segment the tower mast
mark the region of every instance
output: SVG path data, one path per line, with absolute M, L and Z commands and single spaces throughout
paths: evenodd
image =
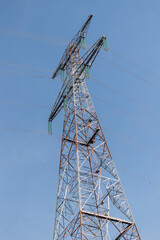
M 80 46 L 84 47 L 85 39 L 92 16 L 91 14 L 85 23 L 72 40 L 67 47 L 57 68 L 53 75 L 53 79 L 60 73 L 63 81 L 61 89 L 49 117 L 49 131 L 51 134 L 51 124 L 53 120 L 63 107 L 64 109 L 64 117 L 62 139 L 59 169 L 59 175 L 56 207 L 53 240 L 89 240 L 93 239 L 100 240 L 112 239 L 117 240 L 121 239 L 130 240 L 136 240 L 141 239 L 139 234 L 119 177 L 111 155 L 104 135 L 88 90 L 85 82 L 85 78 L 89 77 L 89 71 L 101 48 L 107 48 L 105 36 L 101 36 L 84 55 L 80 58 Z

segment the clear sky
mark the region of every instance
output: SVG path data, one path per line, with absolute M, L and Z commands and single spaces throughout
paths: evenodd
M 0 226 L 0 239 L 7 240 L 47 240 L 52 239 L 57 186 L 60 149 L 63 118 L 63 112 L 59 114 L 53 123 L 53 137 L 47 135 L 47 120 L 62 83 L 59 79 L 53 81 L 49 78 L 56 67 L 67 44 L 84 22 L 91 12 L 94 16 L 86 40 L 87 47 L 91 45 L 103 34 L 107 35 L 110 51 L 106 52 L 102 50 L 98 56 L 91 70 L 91 78 L 86 81 L 101 124 L 106 137 L 126 194 L 142 239 L 151 240 L 159 238 L 160 192 L 160 107 L 160 35 L 159 31 L 160 19 L 160 2 L 156 0 L 120 0 L 111 1 L 103 0 L 60 1 L 48 0 L 1 0 L 0 5 L 0 110 Z

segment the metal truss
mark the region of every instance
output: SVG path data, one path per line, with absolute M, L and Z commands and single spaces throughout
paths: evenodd
M 64 118 L 62 139 L 60 159 L 57 198 L 55 216 L 54 233 L 53 240 L 60 240 L 64 239 L 69 240 L 89 240 L 93 239 L 98 240 L 117 240 L 121 239 L 128 240 L 138 240 L 140 237 L 119 177 L 113 161 L 104 135 L 88 90 L 85 81 L 86 74 L 85 70 L 87 66 L 91 67 L 106 38 L 103 35 L 86 53 L 82 58 L 80 58 L 79 49 L 79 45 L 75 45 L 74 53 L 72 50 L 74 45 L 69 44 L 67 51 L 69 55 L 68 59 L 65 63 L 66 77 L 64 80 L 61 90 L 49 117 L 50 123 L 64 106 Z

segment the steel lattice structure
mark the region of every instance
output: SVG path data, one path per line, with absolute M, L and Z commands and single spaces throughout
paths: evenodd
M 113 161 L 104 135 L 101 127 L 93 104 L 85 82 L 85 79 L 101 47 L 105 45 L 106 37 L 102 36 L 97 41 L 81 58 L 80 55 L 80 47 L 82 43 L 84 47 L 84 39 L 87 33 L 89 24 L 92 18 L 91 14 L 83 26 L 69 44 L 61 60 L 57 69 L 53 75 L 53 78 L 60 74 L 64 80 L 60 92 L 49 117 L 49 129 L 52 130 L 50 125 L 52 121 L 62 108 L 64 108 L 64 119 L 60 159 L 58 187 L 53 240 L 83 240 L 106 240 L 117 239 L 134 240 L 141 239 L 139 234 L 128 203 L 115 166 Z M 66 76 L 64 79 L 64 72 L 66 72 Z

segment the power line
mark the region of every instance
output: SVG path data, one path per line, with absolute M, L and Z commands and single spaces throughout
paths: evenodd
M 157 116 L 159 116 L 160 114 L 160 112 L 158 112 L 148 107 L 144 104 L 140 102 L 135 99 L 128 96 L 112 88 L 100 81 L 96 79 L 92 78 L 92 80 L 102 87 L 106 89 L 107 89 L 115 94 L 120 96 L 126 99 L 151 113 Z M 9 74 L 15 74 L 27 76 L 42 79 L 52 79 L 51 77 L 47 77 L 45 76 L 32 74 L 24 72 L 17 71 L 5 69 L 0 69 L 0 72 L 5 72 Z M 41 68 L 34 67 L 27 65 L 22 65 L 9 63 L 3 62 L 5 63 L 0 62 L 0 64 L 4 65 L 13 66 L 21 68 L 26 68 L 37 71 L 41 71 Z M 52 72 L 51 71 L 51 70 L 43 68 L 42 67 L 42 71 Z
M 112 104 L 107 102 L 100 98 L 94 95 L 94 97 L 98 99 L 99 101 L 104 103 L 113 108 L 117 111 L 118 111 L 128 116 L 132 119 L 138 122 L 155 130 L 158 130 L 159 132 L 160 128 L 156 128 L 156 127 L 152 125 L 140 118 L 134 116 L 129 113 L 128 112 L 121 109 Z M 51 77 L 47 77 L 43 76 L 35 75 L 22 72 L 17 71 L 1 70 L 11 74 L 18 74 L 26 76 L 33 77 L 41 79 L 51 79 Z
M 29 103 L 15 102 L 11 101 L 7 101 L 1 100 L 0 103 L 2 105 L 10 105 L 21 106 L 25 106 L 30 107 L 37 108 L 48 109 L 46 108 L 50 109 L 50 106 L 48 105 L 37 104 Z
M 49 105 L 36 104 L 28 103 L 13 102 L 7 101 L 0 101 L 0 104 L 5 104 L 21 106 L 27 106 L 37 108 L 48 109 L 50 108 Z M 132 115 L 129 114 L 131 113 L 126 112 L 114 105 L 100 98 L 95 95 L 94 94 L 94 98 L 95 98 L 99 101 L 108 106 L 109 106 L 119 112 L 124 114 L 128 116 L 132 119 L 135 120 Z M 126 142 L 131 145 L 140 149 L 147 153 L 151 153 L 149 154 L 152 155 L 155 153 L 152 153 L 149 151 L 143 148 L 139 145 L 130 141 L 131 140 L 125 139 L 119 136 L 112 132 L 110 131 L 112 130 L 107 129 L 108 132 L 109 130 L 112 134 L 113 135 L 119 138 L 125 142 Z M 136 118 L 136 122 L 137 121 L 140 123 L 148 126 L 148 123 L 143 121 L 142 119 Z M 8 128 L 8 130 L 13 130 L 17 131 L 16 130 L 15 128 Z M 30 131 L 34 132 L 34 130 L 24 130 L 29 132 Z M 2 128 L 0 128 L 0 129 L 4 129 Z M 160 130 L 159 127 L 158 130 Z M 18 131 L 20 131 L 19 128 Z M 23 131 L 23 130 L 24 129 L 20 130 Z M 158 157 L 157 155 L 156 157 Z M 157 131 L 157 128 L 156 129 Z
M 131 96 L 126 95 L 119 91 L 114 89 L 101 81 L 98 80 L 92 77 L 91 76 L 91 80 L 92 80 L 102 87 L 108 90 L 121 97 L 128 100 L 129 101 L 144 109 L 145 110 L 146 110 L 151 113 L 157 116 L 160 116 L 160 112 L 158 112 L 147 106 L 139 101 L 136 100 L 136 99 L 129 97 Z
M 3 131 L 12 131 L 16 132 L 31 133 L 41 135 L 45 135 L 52 136 L 46 131 L 37 130 L 31 129 L 25 129 L 21 128 L 23 129 L 18 128 L 4 127 L 0 127 L 0 130 Z M 57 139 L 61 139 L 62 138 L 58 135 L 52 133 L 52 135 L 56 137 Z
M 107 128 L 103 126 L 103 130 L 104 129 L 108 132 L 113 136 L 120 140 L 120 141 L 124 141 L 123 142 L 128 144 L 148 154 L 153 157 L 153 156 L 158 159 L 160 159 L 160 155 L 159 155 L 154 152 L 152 152 L 136 143 L 135 143 L 130 140 L 119 135 L 114 133 L 114 132 Z M 135 177 L 140 180 L 149 185 L 151 185 L 159 189 L 160 189 L 160 185 L 156 183 L 155 183 L 147 178 L 145 175 L 145 177 L 141 175 L 138 175 L 136 172 L 132 171 L 131 170 L 126 168 L 127 167 L 123 167 L 120 165 L 116 166 L 126 173 L 133 176 L 134 177 Z
M 148 127 L 157 131 L 157 130 L 160 131 L 160 128 L 155 127 L 154 125 L 150 124 L 142 119 L 133 115 L 126 111 L 125 111 L 122 109 L 118 107 L 111 103 L 110 103 L 103 99 L 93 94 L 92 95 L 92 96 L 104 104 L 108 106 L 109 106 L 117 111 L 126 115 L 130 118 Z
M 155 154 L 155 153 L 149 151 L 143 147 L 138 144 L 136 144 L 133 142 L 132 142 L 129 140 L 114 133 L 109 129 L 103 128 L 110 132 L 110 134 L 124 142 L 139 149 L 140 150 L 152 156 L 152 157 L 154 156 L 159 159 L 160 159 L 160 156 Z M 41 135 L 46 135 L 50 136 L 47 131 L 43 131 L 31 129 L 25 129 L 6 127 L 0 127 L 0 130 L 3 131 L 12 131 L 16 132 L 29 133 Z M 139 175 L 133 171 L 131 171 L 128 169 L 121 166 L 118 166 L 118 168 L 121 168 L 125 173 L 130 174 L 135 177 L 142 180 L 143 182 L 147 184 L 152 185 L 157 188 L 160 189 L 160 185 L 157 184 L 150 180 L 149 180 L 145 177 L 141 175 Z M 61 140 L 61 136 L 58 135 L 54 133 L 51 134 L 56 138 L 56 139 Z
M 4 69 L 0 69 L 0 72 L 4 72 L 9 74 L 13 74 L 26 76 L 35 78 L 44 79 L 53 79 L 51 77 L 47 77 L 45 76 L 32 74 L 24 72 L 17 71 L 13 70 Z
M 110 49 L 109 50 L 108 52 L 112 54 L 110 55 L 112 55 L 120 59 L 125 62 L 126 62 L 140 70 L 144 72 L 145 73 L 146 73 L 151 76 L 158 79 L 159 81 L 160 79 L 160 75 L 158 75 L 141 66 L 130 59 L 127 58 L 114 51 Z
M 131 75 L 132 76 L 145 83 L 157 89 L 158 88 L 160 88 L 160 85 L 158 85 L 147 79 L 138 75 L 139 74 L 134 73 L 130 71 L 126 68 L 118 64 L 114 63 L 114 62 L 107 59 L 103 56 L 100 56 L 101 59 L 106 62 L 121 70 L 126 73 Z
M 0 32 L 3 34 L 11 35 L 17 37 L 28 38 L 26 39 L 36 40 L 48 43 L 52 43 L 58 45 L 63 46 L 67 44 L 68 44 L 68 42 L 57 38 L 45 37 L 41 35 L 31 34 L 33 33 L 24 32 L 20 31 L 7 28 L 3 27 L 4 28 L 0 27 Z
M 46 37 L 41 35 L 37 35 L 32 33 L 24 32 L 2 27 L 0 29 L 0 33 L 12 35 L 20 37 L 27 38 L 33 40 L 37 40 L 45 42 L 63 46 L 68 44 L 68 41 L 63 40 L 58 38 L 54 38 Z M 160 79 L 160 76 L 152 72 L 147 70 L 143 67 L 135 63 L 131 60 L 125 57 L 110 49 L 109 48 L 109 53 L 110 53 L 114 56 L 126 62 L 127 62 L 135 67 L 148 74 L 155 78 Z M 160 86 L 155 84 L 151 81 L 136 74 L 121 66 L 113 62 L 108 60 L 101 56 L 102 59 L 112 65 L 133 76 L 142 81 L 155 87 L 160 87 Z
M 12 35 L 20 37 L 28 38 L 32 40 L 37 40 L 49 43 L 52 43 L 58 45 L 63 45 L 63 46 L 68 44 L 68 42 L 57 38 L 53 38 L 45 37 L 41 35 L 37 35 L 30 33 L 14 30 L 6 28 L 0 28 L 0 32 L 6 34 Z M 107 60 L 105 57 L 101 56 L 102 59 L 115 67 L 123 71 L 140 80 L 156 88 L 160 88 L 160 86 L 145 78 L 140 76 L 139 75 L 132 72 L 122 66 L 117 64 L 112 61 Z M 142 70 L 155 77 L 156 77 L 160 78 L 160 76 L 158 76 L 155 74 L 148 71 L 144 70 L 144 68 L 136 64 L 129 60 L 128 60 L 124 57 L 117 54 L 116 53 L 116 52 L 110 50 L 109 52 L 110 52 L 115 56 L 120 58 L 131 63 L 136 67 L 137 67 Z
M 123 167 L 120 165 L 116 166 L 128 175 L 130 176 L 134 176 L 132 177 L 139 179 L 141 183 L 143 181 L 145 183 L 149 185 L 151 185 L 156 188 L 158 188 L 160 191 L 160 185 L 156 183 L 155 183 L 149 179 L 145 176 L 139 175 L 133 171 L 130 171 L 132 170 L 125 168 L 127 167 Z
M 69 6 L 64 6 L 61 4 L 59 4 L 60 9 L 62 9 L 63 8 L 66 12 L 66 10 L 71 12 L 74 13 L 75 13 L 75 12 L 85 16 L 88 15 L 88 11 L 82 11 L 68 7 Z M 42 0 L 33 0 L 35 1 L 39 3 L 39 2 L 46 5 L 46 6 L 55 7 L 56 6 L 57 8 L 57 3 L 59 2 L 50 2 Z
M 153 157 L 153 156 L 158 159 L 160 159 L 160 155 L 156 154 L 156 153 L 149 150 L 145 148 L 139 144 L 136 143 L 132 141 L 117 134 L 108 128 L 107 129 L 104 125 L 103 127 L 106 131 L 107 132 L 108 132 L 113 136 L 120 140 L 120 141 L 124 141 L 123 142 L 128 144 L 134 147 L 135 148 L 139 149 L 139 150 L 144 152 L 148 154 Z
M 28 65 L 20 64 L 22 65 L 18 64 L 5 62 L 0 62 L 0 65 L 5 65 L 6 66 L 19 68 L 32 70 L 35 71 L 41 71 L 45 72 L 52 73 L 53 70 L 51 69 L 41 68 Z
M 133 115 L 128 112 L 105 100 L 92 93 L 92 97 L 93 95 L 94 97 L 95 98 L 100 102 L 112 108 L 118 112 L 119 112 L 127 116 L 131 119 L 152 129 L 158 131 L 156 130 L 160 131 L 160 128 L 155 127 L 154 125 L 150 124 L 142 119 Z M 37 108 L 47 109 L 48 108 L 49 110 L 49 106 L 47 105 L 36 104 L 30 103 L 13 102 L 11 101 L 2 101 L 1 99 L 0 104 L 21 106 L 27 106 Z

